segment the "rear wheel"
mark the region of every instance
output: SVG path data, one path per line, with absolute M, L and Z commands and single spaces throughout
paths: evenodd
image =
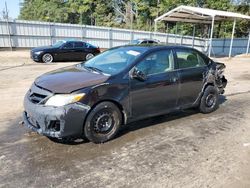
M 119 130 L 120 126 L 122 122 L 122 116 L 120 111 L 118 107 L 114 104 L 110 102 L 103 102 L 99 104 L 90 112 L 90 113 L 87 118 L 86 121 L 84 128 L 84 134 L 87 139 L 92 142 L 97 143 L 102 143 L 107 141 L 111 139 L 116 135 Z
M 202 113 L 209 113 L 214 111 L 218 108 L 219 104 L 218 98 L 219 98 L 218 90 L 213 86 L 208 86 L 205 90 L 201 99 L 199 108 Z
M 49 63 L 53 62 L 53 56 L 49 53 L 45 53 L 42 57 L 42 61 L 45 63 Z

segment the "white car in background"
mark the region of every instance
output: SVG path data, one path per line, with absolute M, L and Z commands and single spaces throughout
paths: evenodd
M 160 44 L 160 41 L 155 39 L 137 39 L 130 41 L 129 45 L 130 44 L 134 45 L 139 44 L 137 45 L 142 44 Z

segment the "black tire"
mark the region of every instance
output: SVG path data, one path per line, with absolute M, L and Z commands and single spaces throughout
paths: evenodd
M 205 113 L 210 113 L 214 111 L 218 108 L 219 104 L 218 98 L 219 98 L 218 90 L 213 86 L 207 86 L 207 87 L 204 92 L 202 98 L 201 97 L 199 108 L 200 112 Z
M 88 60 L 94 57 L 94 54 L 90 53 L 89 53 L 85 56 L 85 60 Z
M 102 102 L 92 109 L 87 118 L 84 127 L 84 134 L 87 139 L 92 142 L 97 143 L 103 143 L 107 141 L 112 139 L 117 133 L 118 132 L 122 122 L 122 115 L 118 107 L 114 104 L 110 102 Z
M 53 61 L 53 56 L 49 53 L 45 53 L 42 57 L 42 62 L 45 63 L 52 63 Z

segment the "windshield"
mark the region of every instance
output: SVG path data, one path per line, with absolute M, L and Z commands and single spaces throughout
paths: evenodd
M 57 42 L 51 46 L 55 47 L 59 47 L 66 42 L 62 41 L 59 41 Z
M 132 44 L 139 44 L 140 41 L 138 40 L 133 40 L 129 43 Z
M 118 73 L 125 69 L 128 65 L 129 65 L 147 49 L 143 48 L 138 48 L 134 49 L 128 48 L 116 48 L 114 49 L 108 50 L 93 58 L 84 63 L 80 64 L 86 69 L 91 69 L 91 70 L 105 74 L 113 75 Z

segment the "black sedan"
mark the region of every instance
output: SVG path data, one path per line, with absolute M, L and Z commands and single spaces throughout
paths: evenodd
M 209 113 L 217 109 L 219 105 L 218 96 L 224 92 L 227 82 L 223 74 L 225 68 L 224 64 L 215 62 L 195 49 L 178 46 L 136 46 L 123 46 L 110 49 L 84 63 L 56 70 L 45 74 L 37 78 L 34 83 L 28 91 L 24 100 L 24 105 L 25 111 L 23 115 L 24 124 L 31 129 L 39 133 L 50 137 L 63 138 L 74 136 L 83 136 L 92 142 L 99 143 L 104 142 L 113 138 L 117 133 L 122 125 L 141 119 L 164 114 L 174 111 L 188 108 L 195 107 L 202 113 Z
M 69 41 L 59 41 L 56 43 L 50 46 L 41 47 L 33 48 L 31 51 L 31 57 L 34 61 L 39 62 L 50 63 L 54 61 L 80 61 L 87 60 L 100 53 L 100 49 L 97 47 L 85 42 L 68 40 Z

